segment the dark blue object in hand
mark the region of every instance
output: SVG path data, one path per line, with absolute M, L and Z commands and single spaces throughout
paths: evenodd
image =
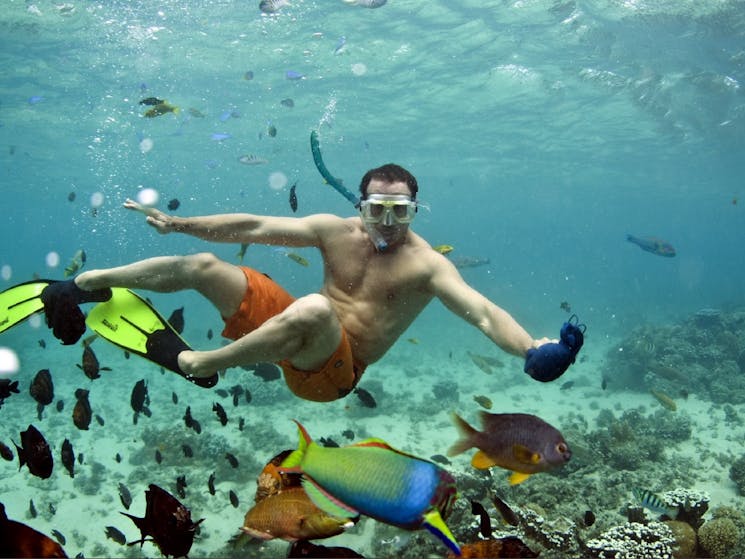
M 576 356 L 583 345 L 586 326 L 578 323 L 577 315 L 573 315 L 563 325 L 560 332 L 560 341 L 556 343 L 546 343 L 537 348 L 528 349 L 524 371 L 534 379 L 543 382 L 550 382 L 560 377 L 575 360 Z

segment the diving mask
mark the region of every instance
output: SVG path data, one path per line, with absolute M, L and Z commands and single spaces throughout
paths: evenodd
M 398 224 L 407 224 L 413 222 L 417 207 L 417 203 L 408 196 L 404 195 L 371 194 L 365 200 L 360 201 L 360 208 L 362 220 L 366 223 L 374 224 L 381 223 L 388 226 Z

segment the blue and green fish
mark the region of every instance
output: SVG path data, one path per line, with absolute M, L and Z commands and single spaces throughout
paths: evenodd
M 456 555 L 460 556 L 460 548 L 445 522 L 451 511 L 457 495 L 454 478 L 445 470 L 433 462 L 394 449 L 381 439 L 373 438 L 343 447 L 324 447 L 314 442 L 301 424 L 296 421 L 299 432 L 299 445 L 280 466 L 282 472 L 303 474 L 303 486 L 314 504 L 329 515 L 347 519 L 362 514 L 388 524 L 409 530 L 425 528 L 443 541 Z

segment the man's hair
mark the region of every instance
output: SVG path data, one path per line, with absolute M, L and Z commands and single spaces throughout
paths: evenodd
M 416 178 L 408 171 L 402 167 L 393 163 L 389 163 L 374 169 L 369 170 L 362 178 L 359 189 L 363 200 L 368 198 L 368 186 L 372 179 L 380 180 L 387 183 L 400 182 L 404 182 L 409 188 L 412 200 L 415 200 L 418 192 L 418 184 Z

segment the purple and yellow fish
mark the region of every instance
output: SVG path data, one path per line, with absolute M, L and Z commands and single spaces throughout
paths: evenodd
M 668 257 L 674 257 L 676 254 L 676 250 L 669 242 L 653 237 L 635 237 L 631 235 L 627 235 L 627 241 L 635 244 L 641 248 L 641 249 L 659 256 Z
M 448 456 L 454 456 L 474 447 L 479 449 L 473 457 L 471 463 L 476 469 L 486 469 L 496 466 L 512 471 L 509 481 L 512 486 L 525 481 L 531 474 L 548 471 L 564 464 L 571 458 L 571 452 L 561 433 L 548 423 L 534 415 L 519 413 L 494 414 L 482 411 L 480 415 L 484 431 L 478 431 L 456 414 L 451 415 L 462 437 L 448 451 Z
M 314 442 L 301 424 L 296 421 L 299 432 L 299 447 L 282 463 L 281 471 L 303 474 L 304 489 L 315 505 L 328 514 L 342 519 L 362 514 L 388 524 L 409 530 L 427 528 L 455 553 L 460 555 L 460 549 L 444 520 L 449 516 L 457 495 L 454 478 L 437 464 L 394 449 L 381 439 L 373 438 L 343 447 L 323 447 Z

